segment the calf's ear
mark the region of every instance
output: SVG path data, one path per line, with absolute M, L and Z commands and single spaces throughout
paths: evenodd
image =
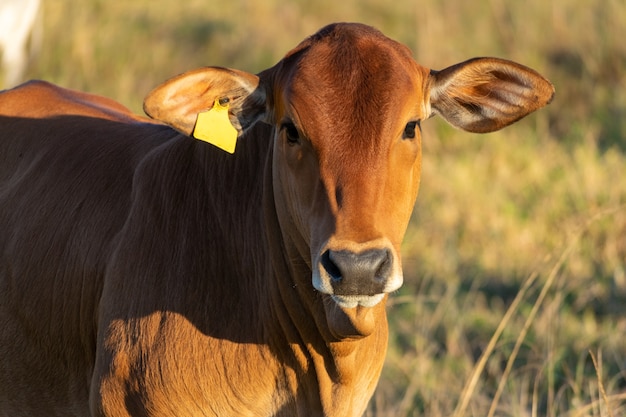
M 259 86 L 259 78 L 255 75 L 241 71 L 218 67 L 208 67 L 190 71 L 175 77 L 158 86 L 148 94 L 144 101 L 144 110 L 148 116 L 165 123 L 187 136 L 191 136 L 194 131 L 198 115 L 212 109 L 216 102 L 228 108 L 228 116 L 232 125 L 236 129 L 239 136 L 257 121 L 264 117 L 266 109 L 266 94 Z
M 470 132 L 483 133 L 498 130 L 516 121 L 549 103 L 554 96 L 554 87 L 550 82 L 534 70 L 510 61 L 493 58 L 477 58 L 437 71 L 430 71 L 429 88 L 429 104 L 433 115 L 437 113 L 454 126 Z

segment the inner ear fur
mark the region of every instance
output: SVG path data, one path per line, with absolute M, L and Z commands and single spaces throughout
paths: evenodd
M 554 87 L 550 82 L 534 70 L 514 62 L 495 58 L 475 58 L 439 71 L 432 70 L 430 74 L 430 106 L 434 114 L 438 114 L 454 126 L 470 132 L 483 133 L 498 130 L 516 121 L 549 103 L 554 96 Z

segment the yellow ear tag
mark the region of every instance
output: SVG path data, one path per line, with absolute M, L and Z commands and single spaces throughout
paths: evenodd
M 228 114 L 228 103 L 224 107 L 220 104 L 219 99 L 216 99 L 213 106 L 210 110 L 198 114 L 193 136 L 198 139 L 205 141 L 212 144 L 229 153 L 234 153 L 237 140 L 238 133 L 231 123 Z

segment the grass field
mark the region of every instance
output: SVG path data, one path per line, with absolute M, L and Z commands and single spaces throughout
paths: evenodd
M 228 66 L 255 72 L 270 66 L 303 38 L 331 21 L 359 21 L 373 25 L 410 47 L 421 64 L 437 69 L 474 56 L 500 56 L 532 66 L 553 81 L 558 92 L 552 105 L 502 132 L 481 136 L 458 131 L 435 119 L 424 123 L 424 158 L 421 190 L 404 246 L 406 284 L 389 302 L 391 336 L 387 363 L 367 416 L 626 416 L 626 51 L 626 4 L 621 0 L 534 0 L 516 1 L 410 0 L 230 1 L 188 0 L 184 2 L 157 0 L 51 0 L 45 3 L 43 47 L 31 66 L 29 76 L 112 97 L 139 113 L 144 95 L 158 83 L 182 71 L 205 65 Z

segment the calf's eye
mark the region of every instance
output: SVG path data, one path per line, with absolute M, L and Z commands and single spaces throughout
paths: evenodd
M 421 128 L 420 126 L 420 122 L 418 121 L 412 121 L 406 124 L 403 134 L 403 139 L 411 139 L 415 138 L 416 132 L 416 128 Z
M 298 130 L 294 124 L 290 122 L 284 122 L 281 127 L 285 132 L 286 138 L 289 144 L 295 144 L 299 143 L 300 139 L 299 131 Z

